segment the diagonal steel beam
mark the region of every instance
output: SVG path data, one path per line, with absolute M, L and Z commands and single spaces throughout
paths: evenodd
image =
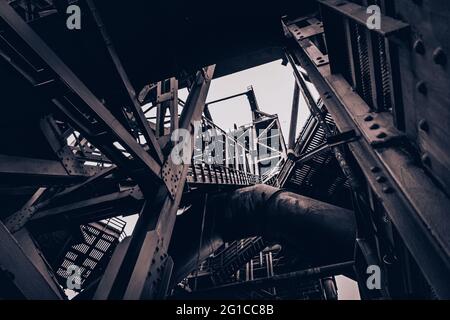
M 141 173 L 148 173 L 155 180 L 160 181 L 161 167 L 120 123 L 112 114 L 84 84 L 43 41 L 33 30 L 7 3 L 0 1 L 0 17 L 14 32 L 17 37 L 27 45 L 32 54 L 38 56 L 46 65 L 46 69 L 54 73 L 55 78 L 49 82 L 56 82 L 62 88 L 61 92 L 50 91 L 52 95 L 59 93 L 60 97 L 50 96 L 51 101 L 71 120 L 84 136 L 90 140 L 107 156 L 137 181 L 145 185 L 148 180 Z M 115 142 L 119 143 L 131 156 L 133 161 L 117 148 Z M 34 82 L 33 74 L 29 77 L 26 73 L 28 79 L 36 86 L 38 82 Z M 83 114 L 86 108 L 95 121 Z M 19 54 L 15 59 L 24 59 L 23 55 Z M 13 63 L 10 58 L 5 56 L 8 62 Z M 136 167 L 142 169 L 137 172 Z
M 104 41 L 111 58 L 127 92 L 133 111 L 137 117 L 136 118 L 142 130 L 142 132 L 146 140 L 150 147 L 150 151 L 156 156 L 159 163 L 163 163 L 163 155 L 159 144 L 143 112 L 140 104 L 137 98 L 135 90 L 132 85 L 113 44 L 112 40 L 109 35 L 99 13 L 96 8 L 92 0 L 87 0 L 87 3 L 92 13 L 92 15 L 99 29 Z
M 164 187 L 160 187 L 153 199 L 148 199 L 144 205 L 132 236 L 122 256 L 116 258 L 114 265 L 109 266 L 98 288 L 108 288 L 97 292 L 94 299 L 147 299 L 155 297 L 161 284 L 158 280 L 162 268 L 164 268 L 163 262 L 167 257 L 167 252 L 171 237 L 188 170 L 188 164 L 182 164 L 177 166 L 172 163 L 170 156 L 165 165 L 168 173 L 173 179 L 173 195 Z M 194 139 L 194 122 L 201 119 L 211 81 L 215 70 L 215 66 L 211 66 L 197 74 L 197 78 L 191 90 L 180 119 L 180 128 L 188 130 L 191 135 L 191 139 Z M 191 143 L 191 153 L 195 144 Z
M 84 224 L 114 217 L 120 214 L 127 215 L 138 213 L 144 200 L 143 196 L 138 187 L 130 187 L 130 188 L 109 194 L 83 200 L 65 203 L 61 205 L 47 209 L 42 210 L 49 202 L 43 202 L 31 208 L 35 212 L 31 219 L 32 223 L 42 226 L 47 230 L 56 230 L 67 223 L 68 221 L 74 224 Z
M 29 299 L 48 300 L 60 300 L 62 297 L 55 284 L 50 281 L 46 270 L 31 260 L 25 251 L 0 220 L 0 272 L 2 271 L 10 274 L 13 283 L 25 298 Z
M 448 210 L 450 202 L 447 196 L 435 184 L 420 166 L 411 160 L 411 156 L 404 152 L 404 144 L 386 143 L 404 138 L 394 125 L 393 116 L 386 112 L 375 114 L 363 99 L 356 93 L 341 74 L 334 74 L 328 65 L 317 66 L 307 53 L 307 48 L 312 45 L 307 39 L 297 43 L 293 53 L 301 65 L 307 72 L 311 81 L 315 86 L 341 133 L 352 128 L 361 138 L 349 145 L 350 150 L 355 158 L 375 195 L 379 198 L 393 223 L 427 280 L 434 288 L 439 298 L 450 298 L 450 289 L 447 284 L 450 283 L 450 225 L 448 221 Z M 375 123 L 367 120 L 376 119 L 381 129 L 382 137 L 376 136 L 370 126 Z M 380 183 L 377 177 L 384 177 L 386 182 Z M 375 131 L 378 135 L 381 131 Z

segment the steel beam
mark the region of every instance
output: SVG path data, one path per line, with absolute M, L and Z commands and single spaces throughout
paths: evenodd
M 88 176 L 84 174 L 79 174 L 69 175 L 64 166 L 58 161 L 28 158 L 0 155 L 0 177 L 4 177 L 3 182 L 4 184 L 7 180 L 10 186 L 18 185 L 22 186 L 26 185 L 31 186 L 50 186 L 56 184 L 62 184 L 62 185 L 86 179 Z
M 295 51 L 295 56 L 306 71 L 319 93 L 340 131 L 354 130 L 361 139 L 350 144 L 349 147 L 366 177 L 371 188 L 383 204 L 396 228 L 427 279 L 433 287 L 440 298 L 450 298 L 450 287 L 446 284 L 450 283 L 450 226 L 448 218 L 449 199 L 433 182 L 426 174 L 423 169 L 411 161 L 411 156 L 391 141 L 399 138 L 398 132 L 395 128 L 392 115 L 387 113 L 373 114 L 369 106 L 354 91 L 341 74 L 332 74 L 329 65 L 317 66 L 308 55 L 306 49 L 312 45 L 309 40 L 298 41 Z M 377 130 L 370 129 L 377 123 Z
M 87 0 L 87 3 L 91 11 L 93 17 L 99 29 L 114 65 L 118 73 L 127 92 L 133 112 L 136 116 L 136 119 L 147 142 L 153 155 L 161 165 L 163 161 L 163 154 L 154 133 L 149 124 L 144 114 L 133 87 L 118 55 L 112 41 L 100 16 L 92 0 Z
M 34 213 L 33 206 L 45 192 L 48 188 L 39 188 L 27 202 L 22 208 L 22 209 L 7 218 L 4 222 L 5 226 L 8 228 L 11 233 L 15 233 L 25 225 L 29 220 Z
M 25 298 L 39 300 L 60 300 L 62 297 L 55 284 L 49 280 L 48 270 L 32 261 L 32 260 L 10 232 L 8 230 L 2 222 L 0 222 L 0 272 L 5 272 L 10 275 L 11 280 Z
M 332 143 L 328 142 L 324 143 L 308 152 L 302 155 L 297 159 L 295 159 L 295 163 L 298 164 L 303 164 L 309 161 L 314 159 L 316 156 L 328 151 L 332 151 L 333 148 L 342 145 L 347 144 L 351 142 L 356 140 L 356 138 L 354 137 L 349 137 L 341 141 L 337 141 Z
M 366 27 L 370 15 L 367 11 L 367 7 L 361 6 L 357 4 L 347 1 L 341 0 L 317 0 L 321 5 L 325 6 L 358 23 Z M 409 25 L 399 20 L 389 17 L 390 16 L 381 15 L 381 25 L 380 29 L 374 29 L 373 31 L 385 37 L 390 37 L 398 34 L 408 29 Z
M 40 84 L 36 79 L 37 75 L 29 75 L 25 73 L 27 79 L 38 88 L 56 82 L 66 89 L 59 92 L 49 90 L 50 99 L 71 121 L 80 132 L 106 155 L 138 182 L 145 186 L 148 184 L 148 175 L 154 180 L 160 181 L 161 166 L 149 154 L 120 123 L 112 114 L 44 42 L 20 16 L 5 2 L 0 2 L 0 17 L 14 32 L 16 36 L 28 46 L 32 55 L 39 57 L 46 64 L 45 68 L 54 73 L 54 77 Z M 133 159 L 129 159 L 117 145 L 118 142 Z M 19 54 L 14 59 L 24 59 L 24 53 Z M 89 111 L 90 117 L 86 116 L 85 111 Z M 15 60 L 7 59 L 11 64 Z M 136 168 L 143 170 L 137 172 Z M 93 122 L 91 117 L 96 118 Z
M 288 144 L 288 148 L 293 150 L 295 148 L 296 136 L 297 128 L 298 116 L 300 100 L 300 89 L 296 81 L 295 84 L 293 98 L 293 102 L 292 106 L 291 119 Z
M 160 138 L 166 135 L 167 131 L 172 132 L 177 129 L 179 125 L 178 102 L 178 82 L 176 78 L 171 78 L 158 82 L 156 90 L 157 90 L 157 96 L 155 104 L 157 104 L 156 126 L 156 135 Z M 166 121 L 166 115 L 168 109 L 170 116 L 170 121 Z M 170 131 L 166 127 L 166 123 L 170 123 Z
M 95 166 L 85 166 L 83 161 L 77 158 L 72 151 L 72 150 L 67 144 L 66 138 L 59 128 L 53 116 L 47 116 L 41 120 L 40 126 L 42 131 L 48 142 L 55 154 L 60 160 L 65 169 L 70 176 L 75 174 L 88 176 L 93 175 L 97 172 L 99 168 Z
M 176 218 L 176 214 L 182 195 L 188 169 L 188 164 L 175 166 L 170 156 L 165 164 L 165 178 L 173 182 L 169 192 L 165 187 L 160 187 L 153 199 L 147 199 L 144 205 L 125 254 L 117 259 L 115 268 L 110 269 L 113 274 L 106 274 L 100 283 L 98 288 L 111 288 L 102 292 L 98 291 L 95 295 L 96 299 L 149 299 L 156 296 L 161 286 L 166 284 L 161 283 L 161 272 L 164 267 L 163 263 L 167 258 L 167 252 Z M 198 73 L 180 118 L 180 128 L 187 130 L 191 133 L 191 139 L 194 139 L 194 122 L 201 119 L 211 81 L 215 70 L 215 66 L 211 66 Z M 191 143 L 192 149 L 195 144 Z
M 78 224 L 84 224 L 110 218 L 119 215 L 131 215 L 139 212 L 144 200 L 144 198 L 138 187 L 134 187 L 117 192 L 89 199 L 66 204 L 49 209 L 45 209 L 44 205 L 48 205 L 49 201 L 39 204 L 32 209 L 36 212 L 29 221 L 35 225 L 39 225 L 47 230 L 56 230 L 62 226 L 67 225 L 67 223 Z

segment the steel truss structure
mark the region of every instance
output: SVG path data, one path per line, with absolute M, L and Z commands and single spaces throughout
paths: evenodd
M 256 36 L 249 44 L 230 39 L 229 58 L 214 52 L 205 56 L 196 51 L 184 61 L 182 56 L 161 54 L 160 61 L 143 61 L 148 48 L 132 48 L 111 21 L 119 12 L 117 4 L 106 5 L 100 1 L 23 1 L 0 1 L 0 63 L 5 115 L 0 121 L 0 198 L 3 204 L 0 216 L 0 298 L 39 299 L 67 299 L 66 288 L 77 292 L 76 299 L 164 299 L 168 298 L 311 299 L 337 299 L 335 276 L 342 274 L 357 280 L 362 299 L 450 298 L 450 223 L 448 217 L 450 176 L 447 132 L 450 127 L 448 52 L 448 22 L 450 6 L 441 2 L 395 0 L 310 0 L 293 9 L 282 1 L 274 10 L 279 28 L 259 20 L 267 35 L 275 37 L 265 42 Z M 208 91 L 214 78 L 279 58 L 292 68 L 295 82 L 290 129 L 286 147 L 278 116 L 264 113 L 258 105 L 254 89 L 208 103 Z M 298 218 L 293 212 L 303 205 L 312 210 L 330 210 L 341 218 L 353 210 L 356 233 L 353 255 L 337 261 L 314 260 L 298 248 L 323 248 L 317 243 L 284 242 Z M 242 205 L 247 211 L 277 207 L 282 214 L 280 225 L 256 228 L 249 214 L 230 230 L 217 230 L 216 220 L 224 223 L 234 218 L 235 199 L 261 185 L 274 192 L 259 201 L 243 197 Z M 216 125 L 210 111 L 211 105 L 242 96 L 247 96 L 253 122 L 227 133 Z M 80 5 L 87 31 L 68 31 L 61 27 L 68 4 Z M 378 266 L 382 274 L 381 287 L 373 291 L 365 285 L 369 266 Z M 300 134 L 296 136 L 300 101 L 305 101 L 310 116 Z M 380 28 L 370 28 L 367 8 L 373 4 L 381 8 Z M 82 62 L 63 39 L 91 48 Z M 123 8 L 133 21 L 148 4 L 139 3 Z M 126 235 L 124 217 L 139 215 L 131 236 Z M 180 164 L 173 156 L 179 142 L 188 143 Z M 267 237 L 272 227 L 286 230 L 274 240 Z M 187 101 L 182 101 L 178 94 L 183 87 L 189 91 Z M 247 22 L 236 19 L 236 31 L 244 30 Z M 291 212 L 282 206 L 297 198 Z M 69 271 L 75 266 L 79 272 L 75 282 Z M 330 231 L 352 233 L 333 225 Z M 179 139 L 181 130 L 188 133 L 187 141 Z M 154 66 L 156 75 L 148 76 L 148 66 Z M 193 241 L 194 253 L 184 245 Z M 298 194 L 315 200 L 298 200 Z

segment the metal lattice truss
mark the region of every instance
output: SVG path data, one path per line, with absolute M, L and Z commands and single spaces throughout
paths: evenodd
M 81 289 L 94 282 L 99 287 L 94 298 L 150 298 L 165 294 L 160 272 L 164 268 L 170 273 L 170 258 L 167 254 L 170 237 L 184 189 L 204 186 L 219 188 L 227 185 L 235 188 L 260 183 L 258 161 L 246 146 L 233 135 L 225 133 L 211 121 L 209 111 L 203 116 L 208 91 L 216 66 L 206 67 L 187 79 L 189 92 L 187 101 L 178 100 L 178 82 L 174 77 L 145 87 L 137 96 L 106 32 L 92 1 L 87 1 L 105 41 L 105 46 L 128 95 L 128 104 L 112 113 L 106 103 L 95 96 L 73 72 L 27 24 L 39 16 L 38 11 L 48 6 L 33 2 L 29 8 L 27 1 L 13 2 L 13 8 L 6 3 L 0 3 L 2 30 L 0 37 L 2 57 L 40 99 L 53 106 L 53 111 L 41 117 L 40 129 L 52 152 L 55 160 L 32 159 L 23 157 L 2 156 L 3 174 L 12 174 L 37 187 L 33 195 L 20 209 L 7 217 L 2 225 L 2 236 L 14 241 L 14 235 L 30 228 L 38 232 L 35 236 L 42 244 L 42 251 L 52 255 L 57 245 L 45 241 L 45 235 L 63 229 L 77 230 L 62 237 L 63 248 L 49 264 L 54 269 L 44 268 L 29 260 L 29 267 L 16 274 L 14 283 L 21 295 L 33 299 L 33 294 L 28 295 L 28 283 L 19 279 L 33 276 L 47 283 L 48 292 L 42 291 L 42 298 L 59 298 L 64 297 L 58 285 L 65 287 L 70 265 L 78 265 L 81 270 Z M 195 159 L 196 139 L 210 129 L 220 131 L 229 146 L 222 164 Z M 175 164 L 170 156 L 173 149 L 172 133 L 182 128 L 191 134 L 193 155 L 192 164 Z M 127 249 L 114 258 L 114 264 L 107 264 L 122 237 L 124 225 L 119 228 L 111 228 L 111 218 L 136 214 L 140 215 L 132 236 L 126 242 Z M 14 9 L 19 12 L 27 9 L 25 21 Z M 279 158 L 283 153 L 281 145 L 276 151 Z M 198 137 L 194 126 L 201 122 Z M 1 265 L 7 267 L 12 261 L 5 263 L 2 256 Z M 99 270 L 109 275 L 98 282 L 102 275 Z M 36 253 L 41 251 L 38 247 L 30 246 Z M 156 110 L 156 118 L 150 115 L 152 110 Z M 272 127 L 277 117 L 271 117 Z M 202 155 L 205 146 L 199 145 Z
M 0 119 L 0 200 L 2 204 L 0 215 L 0 297 L 36 299 L 64 299 L 70 276 L 67 272 L 74 264 L 80 268 L 81 297 L 89 299 L 142 299 L 165 298 L 172 287 L 171 278 L 174 263 L 168 252 L 178 211 L 191 207 L 191 199 L 213 193 L 264 183 L 354 210 L 357 227 L 354 261 L 279 275 L 268 272 L 266 282 L 271 288 L 280 283 L 288 286 L 290 279 L 307 279 L 305 287 L 318 285 L 310 277 L 329 277 L 352 268 L 359 283 L 364 285 L 367 266 L 379 266 L 385 275 L 381 290 L 371 291 L 360 288 L 364 299 L 423 297 L 450 298 L 449 170 L 448 139 L 448 45 L 445 20 L 450 16 L 448 6 L 442 2 L 394 1 L 305 0 L 301 4 L 306 10 L 299 18 L 288 15 L 282 19 L 283 36 L 269 22 L 260 24 L 261 35 L 251 31 L 255 41 L 244 40 L 248 24 L 234 32 L 238 44 L 249 54 L 277 43 L 279 48 L 268 55 L 246 64 L 247 56 L 233 62 L 230 73 L 281 57 L 293 67 L 295 82 L 291 124 L 287 151 L 278 117 L 261 112 L 252 88 L 241 94 L 208 103 L 207 96 L 213 77 L 224 72 L 211 63 L 224 57 L 216 52 L 211 57 L 203 55 L 204 48 L 194 52 L 200 58 L 163 53 L 149 65 L 145 59 L 157 49 L 133 48 L 139 61 L 122 61 L 117 51 L 134 60 L 124 48 L 136 43 L 123 37 L 116 48 L 107 26 L 120 38 L 111 21 L 124 8 L 101 11 L 92 0 L 80 1 L 17 0 L 0 2 L 0 60 L 4 114 Z M 212 104 L 242 95 L 247 96 L 253 116 L 253 123 L 226 133 L 214 123 L 209 108 Z M 79 3 L 89 15 L 89 32 L 56 35 L 48 29 L 65 14 L 67 5 Z M 220 271 L 228 278 L 253 262 L 255 254 L 263 249 L 259 237 L 246 243 L 247 250 L 239 251 L 211 277 L 219 284 Z M 228 284 L 218 290 L 259 290 L 262 283 L 249 276 L 246 281 Z M 301 96 L 311 115 L 300 136 L 295 137 Z M 382 25 L 372 30 L 367 23 L 367 8 L 370 4 L 380 6 Z M 139 215 L 131 237 L 124 236 L 125 224 L 118 218 Z M 182 162 L 176 160 L 178 132 L 185 132 Z M 158 81 L 150 80 L 148 65 L 158 69 Z M 98 62 L 98 72 L 110 81 L 98 83 L 101 78 L 91 69 L 94 61 Z M 180 88 L 187 88 L 189 93 L 185 102 L 177 96 Z M 83 50 L 88 51 L 89 64 L 76 56 Z M 165 43 L 174 52 L 177 47 L 172 40 Z M 71 40 L 81 47 L 71 51 Z M 99 47 L 91 51 L 92 43 Z

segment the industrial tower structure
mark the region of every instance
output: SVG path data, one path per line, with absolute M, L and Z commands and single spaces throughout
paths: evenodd
M 450 6 L 447 1 L 367 0 L 312 0 L 227 3 L 211 5 L 209 1 L 0 0 L 0 85 L 1 95 L 0 140 L 0 299 L 67 299 L 67 288 L 77 293 L 75 299 L 168 299 L 190 298 L 279 299 L 338 299 L 335 276 L 344 275 L 357 281 L 362 299 L 450 299 L 450 153 L 448 134 L 450 127 L 450 75 L 448 57 L 450 50 Z M 277 115 L 265 114 L 252 89 L 224 100 L 246 95 L 254 122 L 229 132 L 219 129 L 209 111 L 208 90 L 213 79 L 280 59 L 293 71 L 294 94 L 292 112 L 289 138 L 285 142 Z M 296 137 L 300 94 L 312 115 Z M 140 214 L 131 236 L 125 233 L 125 216 Z M 381 273 L 380 287 L 372 288 L 366 282 L 375 266 Z M 71 15 L 81 13 L 81 25 L 69 27 Z M 173 156 L 180 141 L 185 142 L 180 162 Z M 186 102 L 178 98 L 179 89 L 190 91 Z M 178 132 L 189 132 L 180 140 Z M 367 22 L 379 18 L 379 25 Z

